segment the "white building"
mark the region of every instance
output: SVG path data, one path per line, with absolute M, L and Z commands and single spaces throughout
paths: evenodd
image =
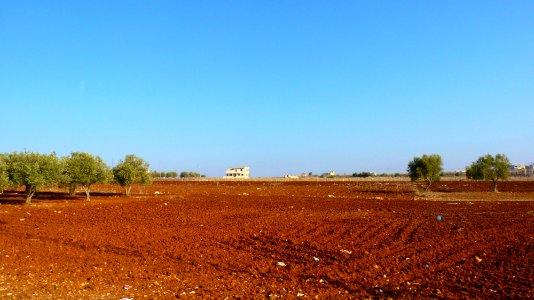
M 519 164 L 515 165 L 509 165 L 510 175 L 515 176 L 527 176 L 528 174 L 527 166 L 526 166 L 522 164 Z
M 510 165 L 510 170 L 524 170 L 528 167 L 522 164 L 518 164 L 516 165 Z
M 228 168 L 224 177 L 225 178 L 249 178 L 250 176 L 250 171 L 249 167 L 245 166 L 241 167 L 236 167 Z

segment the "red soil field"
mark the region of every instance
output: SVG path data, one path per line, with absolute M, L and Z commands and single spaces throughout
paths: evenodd
M 468 181 L 444 181 L 434 184 L 432 193 L 422 194 L 408 181 L 181 181 L 158 181 L 148 186 L 135 186 L 132 197 L 122 197 L 120 187 L 107 185 L 95 187 L 90 202 L 83 201 L 84 196 L 68 197 L 63 191 L 51 190 L 39 193 L 32 206 L 23 206 L 24 196 L 12 190 L 0 196 L 0 299 L 149 299 L 198 298 L 216 299 L 231 298 L 351 298 L 355 299 L 420 298 L 472 298 L 485 299 L 534 298 L 534 181 L 512 181 L 499 183 L 500 193 L 491 193 L 492 183 Z

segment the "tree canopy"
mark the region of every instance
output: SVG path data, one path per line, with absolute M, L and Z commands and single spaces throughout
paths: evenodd
M 7 171 L 9 179 L 14 186 L 25 186 L 26 196 L 26 204 L 31 204 L 32 197 L 42 186 L 49 185 L 55 185 L 60 181 L 61 165 L 55 153 L 49 154 L 42 154 L 31 152 L 25 152 L 19 153 L 13 152 L 7 156 Z
M 5 188 L 9 186 L 10 182 L 7 170 L 7 158 L 4 154 L 0 154 L 0 194 L 2 194 Z
M 352 174 L 352 177 L 355 177 L 364 178 L 376 176 L 375 173 L 369 172 L 356 172 Z
M 165 175 L 165 177 L 170 178 L 174 178 L 178 177 L 178 173 L 174 171 L 169 171 L 171 172 L 166 172 Z
M 65 174 L 70 186 L 75 188 L 78 185 L 82 187 L 86 194 L 86 201 L 90 201 L 90 190 L 92 184 L 99 183 L 106 183 L 110 178 L 110 171 L 107 166 L 100 157 L 91 155 L 91 154 L 83 152 L 72 152 L 70 156 L 65 161 Z
M 414 159 L 408 163 L 407 171 L 409 176 L 412 181 L 423 180 L 427 182 L 427 186 L 425 188 L 425 193 L 430 187 L 433 181 L 440 181 L 440 175 L 442 171 L 442 161 L 441 156 L 436 154 L 430 155 L 424 155 L 421 157 L 414 157 Z
M 489 154 L 485 155 L 486 156 L 479 157 L 477 161 L 472 163 L 469 167 L 466 168 L 466 174 L 467 178 L 471 179 L 480 180 L 491 180 L 493 183 L 493 188 L 494 192 L 497 192 L 497 180 L 506 180 L 509 176 L 510 173 L 509 170 L 510 163 L 508 158 L 503 154 L 496 154 L 495 157 Z
M 178 173 L 174 171 L 164 172 L 156 171 L 152 171 L 151 174 L 152 177 L 155 178 L 174 178 L 178 177 Z
M 199 173 L 190 171 L 182 171 L 180 174 L 180 178 L 194 178 L 205 177 L 205 176 Z
M 116 182 L 121 186 L 125 188 L 125 192 L 127 196 L 131 196 L 130 195 L 132 184 L 147 184 L 151 182 L 151 178 L 150 173 L 148 169 L 149 165 L 146 161 L 132 154 L 130 154 L 125 156 L 125 159 L 120 161 L 113 169 L 113 175 Z

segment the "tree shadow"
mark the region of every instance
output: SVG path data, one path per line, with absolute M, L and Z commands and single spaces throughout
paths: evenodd
M 76 193 L 76 195 L 72 196 L 65 192 L 60 192 L 42 191 L 35 194 L 32 199 L 32 203 L 38 203 L 43 201 L 50 202 L 56 202 L 83 201 L 86 199 L 85 193 Z M 0 194 L 0 205 L 24 205 L 26 200 L 26 196 L 25 192 L 21 191 L 4 191 L 4 193 Z M 121 195 L 121 193 L 109 192 L 91 192 L 91 197 L 112 197 L 116 196 Z
M 3 205 L 9 204 L 12 205 L 23 205 L 25 202 L 26 197 L 24 192 L 10 191 L 4 191 L 0 196 L 0 204 Z

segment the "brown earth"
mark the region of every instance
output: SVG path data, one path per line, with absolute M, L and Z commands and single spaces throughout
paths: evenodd
M 91 202 L 84 202 L 82 194 L 72 199 L 57 191 L 51 190 L 39 193 L 32 206 L 23 206 L 23 195 L 11 190 L 0 197 L 0 299 L 34 299 L 209 298 L 355 298 L 480 298 L 534 298 L 534 181 L 499 182 L 500 193 L 491 193 L 491 183 L 467 181 L 443 181 L 432 186 L 433 193 L 421 194 L 407 181 L 358 181 L 352 182 L 314 181 L 158 181 L 149 186 L 135 187 L 131 198 L 122 197 L 120 188 L 109 185 L 95 187 Z

